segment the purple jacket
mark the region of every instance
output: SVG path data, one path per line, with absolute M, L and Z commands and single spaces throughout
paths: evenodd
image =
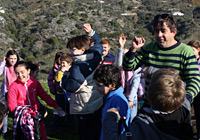
M 53 68 L 50 69 L 48 79 L 47 78 L 48 82 L 48 85 L 51 93 L 54 95 L 58 92 L 56 90 L 57 88 L 56 87 L 60 84 L 56 82 L 55 79 L 55 75 L 58 69 L 58 65 L 56 63 Z

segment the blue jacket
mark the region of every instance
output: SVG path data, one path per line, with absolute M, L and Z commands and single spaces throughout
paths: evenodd
M 129 122 L 130 114 L 130 109 L 129 107 L 127 98 L 124 96 L 123 92 L 123 88 L 121 87 L 116 90 L 112 91 L 107 95 L 105 97 L 105 102 L 104 106 L 102 110 L 102 123 L 103 125 L 104 118 L 106 113 L 108 109 L 112 108 L 116 108 L 120 110 L 120 116 L 125 116 L 127 118 L 126 121 L 127 126 L 129 125 L 128 122 Z M 104 131 L 102 127 L 100 140 L 101 140 L 105 139 L 103 137 L 103 131 Z M 122 134 L 125 130 L 122 124 L 122 128 L 121 132 Z
M 115 56 L 108 52 L 109 53 L 105 56 L 104 56 L 103 60 L 104 58 L 103 63 L 104 64 L 114 64 L 115 60 Z M 102 61 L 99 63 L 102 64 Z
M 62 81 L 62 87 L 67 91 L 73 93 L 71 94 L 70 107 L 70 113 L 73 114 L 87 114 L 92 113 L 99 109 L 103 103 L 103 100 L 96 87 L 96 85 L 94 81 L 93 80 L 93 75 L 99 64 L 101 60 L 103 49 L 100 38 L 99 37 L 94 30 L 91 36 L 94 41 L 94 46 L 91 47 L 88 51 L 81 55 L 76 55 L 72 56 L 73 62 L 71 67 L 69 70 L 69 76 L 63 76 Z

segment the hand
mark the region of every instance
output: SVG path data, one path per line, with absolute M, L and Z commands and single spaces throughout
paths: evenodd
M 58 112 L 63 111 L 63 109 L 62 108 L 58 106 L 58 107 L 54 109 Z
M 92 29 L 90 24 L 87 23 L 83 24 L 83 25 L 85 32 L 89 33 L 88 34 L 92 32 Z
M 128 102 L 130 109 L 133 108 L 133 101 L 130 101 Z
M 120 111 L 119 109 L 115 108 L 111 108 L 106 111 L 108 112 L 113 112 L 119 115 Z
M 126 41 L 126 38 L 123 33 L 120 35 L 118 42 L 119 40 L 119 45 L 121 49 L 123 49 Z
M 63 109 L 60 107 L 58 107 L 54 110 L 56 110 L 55 114 L 59 115 L 60 117 L 64 117 L 66 114 L 65 110 L 64 112 Z
M 6 57 L 4 55 L 3 59 L 3 63 L 6 63 Z
M 145 42 L 145 39 L 142 37 L 134 37 L 132 43 L 132 52 L 136 52 L 137 50 L 143 46 L 144 46 Z
M 64 66 L 66 67 L 61 67 L 61 70 L 62 72 L 69 71 L 69 68 L 71 67 Z

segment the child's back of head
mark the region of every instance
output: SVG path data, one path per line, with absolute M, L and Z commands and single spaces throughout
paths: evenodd
M 182 104 L 184 100 L 186 92 L 184 83 L 181 79 L 179 75 L 176 70 L 172 69 L 160 69 L 154 74 L 151 80 L 148 90 L 148 100 L 152 108 L 159 111 L 166 112 L 170 112 L 175 110 L 179 108 Z
M 74 49 L 74 48 L 78 49 L 85 48 L 83 49 L 88 50 L 90 47 L 91 42 L 89 36 L 87 35 L 80 35 L 82 36 L 78 36 L 71 38 L 67 44 L 66 48 L 70 49 Z
M 38 75 L 40 68 L 40 67 L 39 63 L 31 61 L 28 61 L 27 63 L 31 71 L 30 72 L 30 76 L 36 78 Z
M 93 79 L 97 81 L 98 83 L 102 83 L 106 86 L 108 87 L 110 85 L 115 84 L 115 88 L 117 89 L 118 88 L 122 85 L 121 82 L 121 73 L 120 68 L 115 65 L 101 65 L 97 70 L 94 75 Z

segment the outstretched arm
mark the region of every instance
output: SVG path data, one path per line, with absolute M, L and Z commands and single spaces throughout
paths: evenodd
M 122 64 L 123 58 L 124 47 L 126 40 L 126 38 L 123 33 L 122 33 L 119 38 L 118 43 L 119 41 L 119 47 L 116 53 L 115 60 L 115 66 L 116 64 L 119 68 Z

